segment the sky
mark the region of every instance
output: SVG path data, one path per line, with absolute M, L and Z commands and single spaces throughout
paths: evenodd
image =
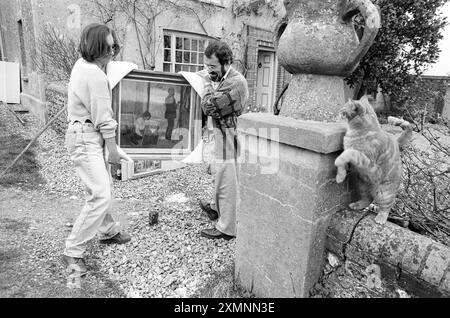
M 443 32 L 444 38 L 439 45 L 441 50 L 439 59 L 437 63 L 430 66 L 430 68 L 423 74 L 425 75 L 446 76 L 450 76 L 450 2 L 447 2 L 442 9 L 443 14 L 446 16 L 449 23 L 445 28 Z

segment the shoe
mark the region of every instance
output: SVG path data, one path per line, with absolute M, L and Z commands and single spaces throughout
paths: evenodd
M 131 236 L 125 233 L 118 233 L 113 237 L 109 239 L 100 240 L 100 243 L 103 244 L 124 244 L 130 241 L 131 240 Z
M 210 203 L 207 203 L 201 200 L 200 200 L 199 204 L 202 210 L 206 213 L 209 218 L 209 219 L 213 221 L 218 219 L 218 212 L 211 208 L 211 207 Z
M 83 258 L 76 258 L 63 255 L 62 260 L 68 272 L 70 271 L 70 273 L 75 272 L 79 273 L 80 276 L 85 276 L 87 273 L 87 269 Z
M 228 241 L 236 237 L 233 236 L 230 236 L 221 232 L 215 228 L 211 228 L 213 229 L 206 229 L 201 231 L 201 236 L 210 239 L 224 239 Z

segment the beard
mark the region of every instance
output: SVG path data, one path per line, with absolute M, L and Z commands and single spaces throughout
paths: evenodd
M 220 77 L 218 73 L 216 72 L 213 72 L 209 73 L 209 75 L 212 81 L 214 82 L 218 82 L 220 81 Z
M 226 75 L 225 68 L 222 64 L 221 68 L 221 70 L 220 72 L 216 72 L 214 71 L 209 73 L 209 75 L 212 81 L 217 82 L 221 81 L 224 76 Z

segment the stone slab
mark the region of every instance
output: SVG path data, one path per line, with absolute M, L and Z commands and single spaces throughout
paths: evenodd
M 302 120 L 298 120 L 293 118 L 273 115 L 264 113 L 248 113 L 239 117 L 238 122 L 238 129 L 241 134 L 248 134 L 263 138 L 274 138 L 271 140 L 279 141 L 280 143 L 324 154 L 334 153 L 343 150 L 343 138 L 346 132 L 347 127 L 345 123 L 330 123 Z
M 416 295 L 434 295 L 450 293 L 449 275 L 450 265 L 450 249 L 446 246 L 431 239 L 389 222 L 382 226 L 374 223 L 374 214 L 366 217 L 355 230 L 350 244 L 346 251 L 347 260 L 366 266 L 372 260 L 376 260 L 377 264 L 394 267 L 401 275 L 395 277 L 396 283 Z M 329 252 L 342 256 L 343 241 L 347 240 L 357 222 L 355 211 L 343 211 L 337 213 L 333 216 L 328 230 L 326 247 Z M 419 289 L 423 289 L 423 293 L 418 293 Z
M 448 269 L 447 271 L 444 275 L 444 277 L 441 283 L 440 288 L 447 293 L 450 294 L 450 272 Z
M 46 103 L 40 100 L 33 96 L 23 93 L 21 95 L 21 102 L 23 106 L 28 108 L 41 122 L 46 123 L 48 119 L 48 115 L 46 107 Z
M 236 271 L 235 275 L 242 287 L 253 292 L 258 297 L 307 297 L 310 289 L 318 279 L 321 271 L 324 252 L 325 229 L 328 225 L 328 218 L 319 219 L 316 223 L 306 220 L 296 213 L 295 209 L 275 199 L 252 188 L 240 185 L 240 203 L 237 214 Z
M 331 210 L 335 211 L 346 206 L 350 200 L 350 190 L 347 182 L 339 185 L 335 181 L 336 169 L 334 165 L 335 154 L 326 155 L 286 145 L 279 145 L 278 156 L 268 161 L 264 154 L 258 151 L 257 146 L 249 147 L 250 144 L 254 144 L 257 137 L 248 135 L 246 139 L 255 139 L 241 150 L 241 156 L 246 159 L 239 164 L 241 184 L 270 196 L 279 201 L 296 209 L 302 217 L 313 222 L 322 217 L 329 214 Z M 271 165 L 265 165 L 266 161 Z
M 445 272 L 448 267 L 450 263 L 450 254 L 447 247 L 442 247 L 441 249 L 439 245 L 434 245 L 425 263 L 425 266 L 421 273 L 420 278 L 421 278 L 435 286 L 439 286 L 441 281 L 444 277 Z

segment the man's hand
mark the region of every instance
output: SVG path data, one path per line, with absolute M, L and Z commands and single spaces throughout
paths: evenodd
M 218 110 L 214 104 L 209 100 L 209 101 L 205 103 L 205 111 L 208 116 L 217 117 L 218 115 Z

